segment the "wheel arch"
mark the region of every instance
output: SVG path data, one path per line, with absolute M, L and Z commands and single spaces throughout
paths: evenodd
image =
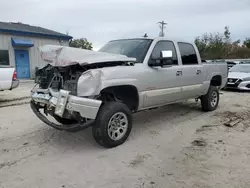
M 104 88 L 100 91 L 100 97 L 102 101 L 112 101 L 112 100 L 116 101 L 120 101 L 127 105 L 128 107 L 131 111 L 135 111 L 138 109 L 139 103 L 139 95 L 137 87 L 133 85 L 127 84 L 128 85 L 123 85 L 111 86 Z
M 222 84 L 222 76 L 220 75 L 216 75 L 212 76 L 210 83 L 211 86 L 221 86 Z

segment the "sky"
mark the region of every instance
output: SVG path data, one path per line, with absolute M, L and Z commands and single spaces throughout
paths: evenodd
M 75 38 L 85 37 L 91 42 L 96 50 L 110 40 L 121 38 L 136 37 L 143 36 L 145 32 L 151 37 L 155 37 L 159 35 L 160 30 L 157 22 L 164 20 L 167 24 L 165 31 L 165 36 L 170 37 L 188 40 L 194 40 L 195 37 L 201 35 L 206 32 L 223 32 L 225 26 L 229 26 L 231 32 L 231 36 L 233 40 L 241 39 L 242 40 L 250 36 L 250 0 L 1 0 L 0 13 L 0 21 L 7 22 L 21 22 L 27 24 L 39 26 L 57 31 L 63 33 L 68 33 Z

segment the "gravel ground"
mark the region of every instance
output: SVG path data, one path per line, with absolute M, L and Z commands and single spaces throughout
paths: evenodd
M 250 188 L 250 129 L 247 129 L 250 125 L 250 93 L 223 92 L 219 108 L 215 112 L 203 113 L 200 109 L 200 105 L 192 101 L 168 106 L 134 115 L 134 124 L 131 135 L 123 145 L 112 149 L 105 149 L 96 144 L 91 135 L 91 128 L 77 133 L 60 132 L 46 126 L 35 117 L 27 104 L 0 108 L 0 188 L 26 188 L 30 187 L 55 188 L 77 188 L 81 187 L 88 188 L 100 187 L 105 188 L 176 188 L 208 188 L 212 187 L 225 188 L 241 187 L 242 188 Z

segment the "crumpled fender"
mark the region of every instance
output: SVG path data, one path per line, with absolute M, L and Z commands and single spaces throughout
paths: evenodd
M 127 78 L 123 77 L 119 78 L 113 78 L 113 76 L 111 76 L 113 71 L 109 72 L 110 71 L 103 71 L 103 69 L 93 69 L 85 72 L 81 75 L 78 81 L 77 91 L 77 95 L 80 96 L 95 96 L 99 95 L 102 90 L 106 88 L 114 86 L 127 85 L 131 85 L 136 87 L 135 83 L 136 81 L 136 79 Z

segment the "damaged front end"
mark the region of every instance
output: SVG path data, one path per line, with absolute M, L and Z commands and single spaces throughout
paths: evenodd
M 134 65 L 135 58 L 129 58 L 123 55 L 112 54 L 101 52 L 97 52 L 86 50 L 60 46 L 46 45 L 39 48 L 41 54 L 41 58 L 49 63 L 48 65 L 38 70 L 35 76 L 35 83 L 37 83 L 38 87 L 33 88 L 31 92 L 31 107 L 36 116 L 45 123 L 59 130 L 74 131 L 80 130 L 89 126 L 94 122 L 102 102 L 100 98 L 98 98 L 102 85 L 102 79 L 103 77 L 102 68 L 106 67 Z
M 96 117 L 102 102 L 98 97 L 101 89 L 102 72 L 100 68 L 116 66 L 128 66 L 128 64 L 124 62 L 107 62 L 81 66 L 79 64 L 62 67 L 55 67 L 49 64 L 36 72 L 35 83 L 36 81 L 38 87 L 34 87 L 31 92 L 31 108 L 38 118 L 50 126 L 60 130 L 73 131 L 81 130 L 92 125 Z M 51 116 L 52 120 L 48 117 Z
M 99 100 L 88 98 L 87 96 L 83 97 L 77 96 L 77 87 L 79 79 L 83 73 L 88 70 L 87 67 L 83 68 L 84 67 L 78 65 L 74 65 L 66 67 L 54 67 L 49 65 L 37 71 L 35 81 L 39 87 L 34 87 L 31 92 L 31 107 L 33 111 L 37 116 L 42 121 L 50 126 L 55 128 L 59 130 L 74 131 L 78 131 L 91 126 L 95 119 L 102 102 Z

